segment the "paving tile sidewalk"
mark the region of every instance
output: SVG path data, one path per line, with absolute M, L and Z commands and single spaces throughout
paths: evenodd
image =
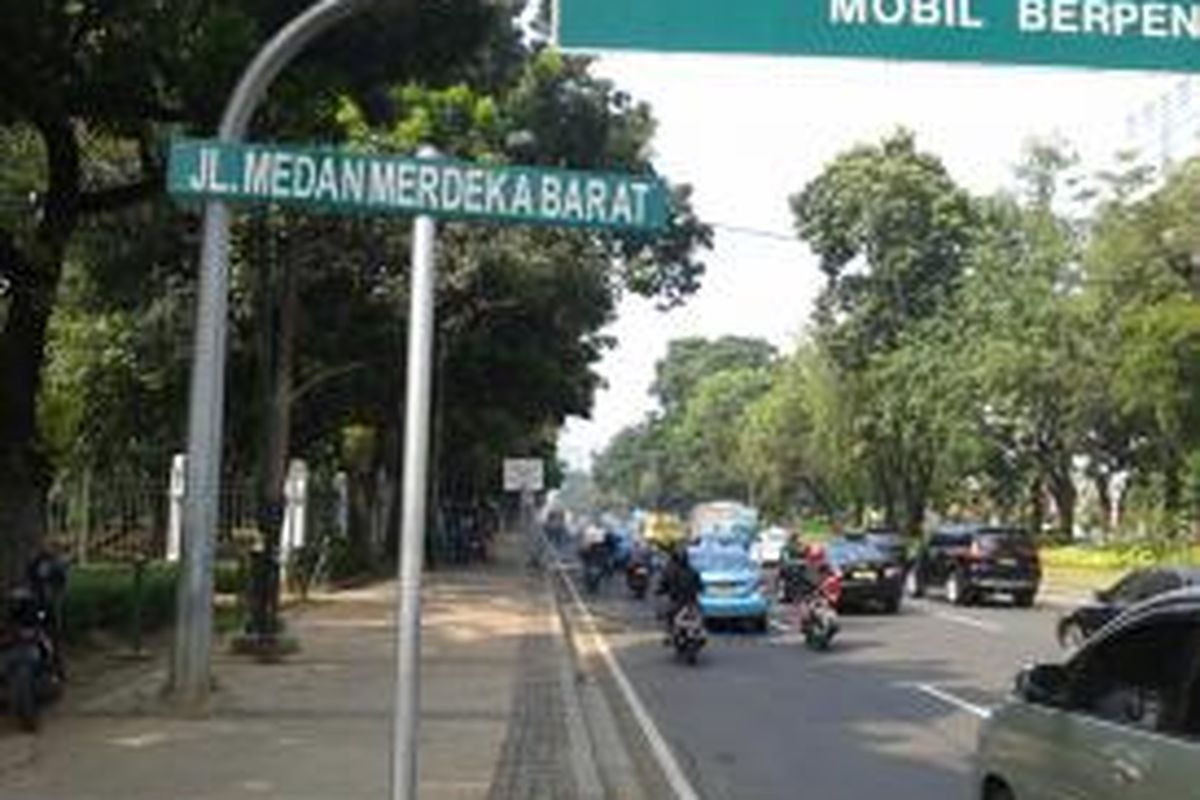
M 220 652 L 213 667 L 218 686 L 211 715 L 202 720 L 182 720 L 167 713 L 156 697 L 166 672 L 149 668 L 128 684 L 93 697 L 72 699 L 52 714 L 36 738 L 0 732 L 0 796 L 7 800 L 234 800 L 245 798 L 289 798 L 323 800 L 388 797 L 393 669 L 392 583 L 323 596 L 293 615 L 290 622 L 304 649 L 282 664 L 262 665 Z M 518 543 L 506 539 L 494 565 L 428 574 L 424 596 L 420 797 L 438 800 L 573 799 L 587 794 L 587 771 L 580 769 L 579 735 L 573 735 L 564 671 L 565 648 L 546 579 L 523 569 Z

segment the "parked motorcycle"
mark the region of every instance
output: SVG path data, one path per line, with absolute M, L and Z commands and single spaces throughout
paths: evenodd
M 831 571 L 822 576 L 817 586 L 801 597 L 798 604 L 799 628 L 805 639 L 806 645 L 815 650 L 828 650 L 839 629 L 838 616 L 836 609 L 841 594 L 841 577 L 836 573 Z
M 65 676 L 57 635 L 56 604 L 65 586 L 65 568 L 51 557 L 43 555 L 32 561 L 28 570 L 29 585 L 12 590 L 8 598 L 5 630 L 0 640 L 0 660 L 3 664 L 8 706 L 22 728 L 30 732 L 38 727 L 41 706 L 57 698 L 61 692 Z
M 683 606 L 676 614 L 672 622 L 671 633 L 672 644 L 675 650 L 676 657 L 684 660 L 690 665 L 695 665 L 700 651 L 706 643 L 706 636 L 702 616 L 698 605 L 693 603 Z
M 643 600 L 646 596 L 650 583 L 650 573 L 649 566 L 645 563 L 632 560 L 626 569 L 626 583 L 633 597 L 638 600 Z

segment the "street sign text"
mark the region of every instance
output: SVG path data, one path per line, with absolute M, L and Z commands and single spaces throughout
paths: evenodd
M 665 225 L 669 209 L 665 184 L 653 177 L 512 166 L 486 165 L 452 160 L 366 154 L 334 149 L 310 149 L 183 140 L 172 143 L 167 189 L 176 196 L 221 199 L 229 201 L 291 203 L 348 212 L 421 213 L 439 217 L 606 228 L 655 229 Z
M 1067 65 L 1117 69 L 1193 71 L 1200 67 L 1200 4 L 1173 0 L 761 0 L 733 5 L 726 0 L 558 0 L 558 42 L 566 48 L 781 54 L 1040 65 Z

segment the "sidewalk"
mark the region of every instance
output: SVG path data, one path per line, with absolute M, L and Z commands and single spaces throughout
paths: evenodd
M 39 736 L 9 733 L 8 719 L 0 717 L 0 796 L 8 800 L 232 800 L 244 798 L 294 798 L 301 800 L 379 799 L 388 797 L 393 673 L 393 584 L 321 596 L 290 618 L 291 631 L 300 639 L 303 651 L 280 664 L 264 665 L 219 651 L 213 664 L 218 690 L 208 719 L 187 721 L 167 714 L 156 697 L 166 671 L 149 667 L 128 684 L 90 697 L 71 697 L 49 715 Z M 572 687 L 572 672 L 548 580 L 523 568 L 518 542 L 506 539 L 494 565 L 427 574 L 423 614 L 420 798 L 564 800 L 596 796 L 596 772 Z

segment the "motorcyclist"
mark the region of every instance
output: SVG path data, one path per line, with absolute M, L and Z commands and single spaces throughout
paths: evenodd
M 702 579 L 697 570 L 690 564 L 686 547 L 681 545 L 672 550 L 668 561 L 663 571 L 657 590 L 658 595 L 666 595 L 669 601 L 666 613 L 666 643 L 670 643 L 675 618 L 682 609 L 696 603 L 702 590 Z
M 580 558 L 586 569 L 595 571 L 598 575 L 603 576 L 607 573 L 609 558 L 605 531 L 598 523 L 591 522 L 584 527 L 580 544 Z
M 790 602 L 798 601 L 819 587 L 828 566 L 823 547 L 818 543 L 801 541 L 798 537 L 787 544 L 784 554 L 783 580 L 785 581 L 785 599 Z

